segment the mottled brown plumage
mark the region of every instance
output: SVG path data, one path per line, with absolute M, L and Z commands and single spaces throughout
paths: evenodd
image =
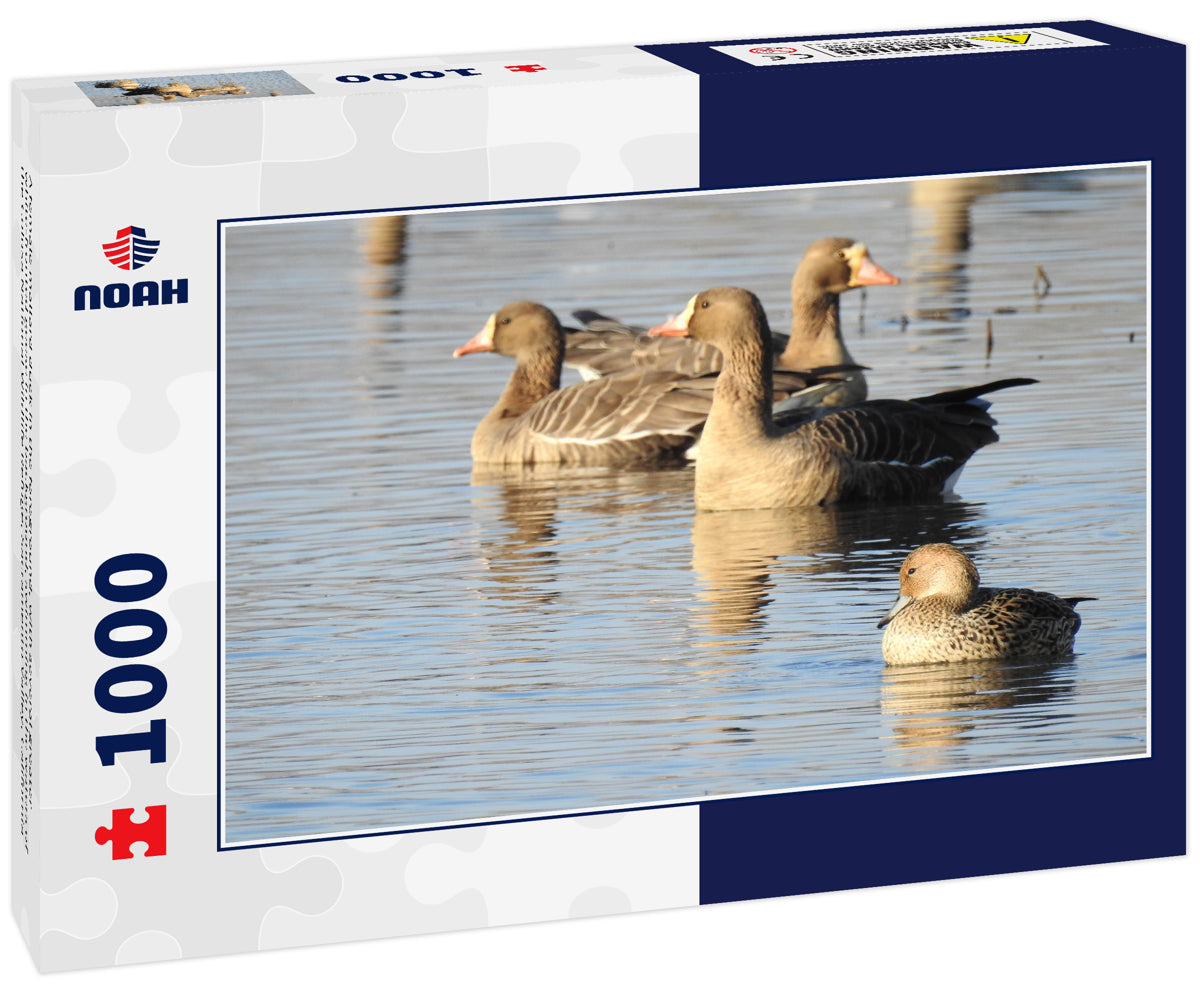
M 900 595 L 877 626 L 886 628 L 882 643 L 883 656 L 888 665 L 1019 658 L 1051 658 L 1071 653 L 1081 619 L 1073 607 L 1085 598 L 1060 598 L 1052 594 L 1023 588 L 980 588 L 976 567 L 964 552 L 949 544 L 940 543 L 921 546 L 907 557 L 900 570 Z
M 814 241 L 798 264 L 792 280 L 792 323 L 790 336 L 771 335 L 776 375 L 775 395 L 778 400 L 811 384 L 790 385 L 784 372 L 807 372 L 829 368 L 842 371 L 843 381 L 827 383 L 821 394 L 808 393 L 805 403 L 833 406 L 865 400 L 868 388 L 862 368 L 854 362 L 841 336 L 839 308 L 840 294 L 853 288 L 884 284 L 895 284 L 899 281 L 874 263 L 865 245 L 842 236 Z M 692 377 L 719 371 L 722 359 L 718 348 L 686 339 L 659 337 L 592 311 L 579 311 L 575 315 L 585 328 L 567 332 L 565 364 L 579 369 L 588 378 L 625 371 L 632 367 L 650 367 Z M 683 333 L 663 330 L 660 325 L 654 332 Z
M 725 358 L 697 460 L 696 501 L 699 508 L 708 510 L 783 507 L 853 501 L 882 502 L 926 500 L 938 497 L 975 450 L 998 440 L 985 402 L 974 398 L 999 389 L 1036 382 L 1025 378 L 1010 379 L 909 400 L 876 400 L 831 410 L 783 427 L 771 418 L 770 336 L 760 302 L 748 290 L 720 287 L 696 295 L 673 323 L 687 328 L 688 336 L 718 347 Z
M 705 421 L 712 395 L 712 380 L 693 382 L 647 368 L 559 389 L 563 350 L 563 331 L 553 312 L 538 303 L 514 302 L 497 311 L 477 335 L 454 352 L 455 357 L 474 352 L 494 352 L 516 358 L 516 367 L 498 402 L 478 426 L 472 440 L 472 459 L 479 464 L 536 466 L 553 465 L 585 467 L 623 466 L 658 462 L 678 457 L 693 441 Z

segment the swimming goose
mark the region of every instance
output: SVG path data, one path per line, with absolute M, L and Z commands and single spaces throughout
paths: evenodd
M 708 510 L 783 507 L 853 501 L 933 500 L 952 484 L 956 474 L 976 450 L 998 440 L 985 402 L 974 399 L 995 390 L 1037 382 L 1028 378 L 1013 378 L 909 400 L 874 400 L 834 409 L 783 428 L 771 418 L 770 334 L 760 300 L 747 290 L 721 286 L 696 295 L 668 326 L 721 350 L 724 358 L 697 461 L 695 498 L 698 508 Z
M 887 664 L 909 664 L 1015 658 L 1050 658 L 1071 653 L 1081 619 L 1074 606 L 1087 598 L 1061 598 L 1049 593 L 1022 588 L 981 588 L 976 567 L 964 552 L 951 544 L 939 543 L 920 546 L 906 558 L 900 569 L 900 593 L 895 603 L 877 625 L 886 628 L 882 642 L 883 656 Z
M 494 352 L 516 358 L 516 367 L 500 399 L 475 430 L 471 450 L 474 463 L 523 466 L 554 465 L 585 467 L 621 466 L 667 460 L 680 456 L 701 430 L 711 402 L 713 380 L 692 381 L 646 368 L 559 389 L 564 344 L 563 331 L 554 313 L 538 303 L 512 302 L 491 316 L 481 331 L 453 353 L 456 358 L 470 353 Z
M 792 324 L 790 337 L 772 334 L 775 370 L 814 371 L 828 366 L 847 371 L 843 383 L 830 383 L 822 403 L 828 406 L 856 402 L 866 398 L 867 386 L 862 367 L 855 364 L 840 334 L 839 294 L 858 287 L 896 284 L 900 281 L 873 262 L 864 243 L 842 237 L 822 238 L 809 246 L 797 267 L 792 280 Z M 660 340 L 665 324 L 647 331 L 585 309 L 574 314 L 584 329 L 568 331 L 565 364 L 579 369 L 586 379 L 617 372 L 635 366 L 649 366 L 688 375 L 700 375 L 717 371 L 721 363 L 720 352 L 710 345 L 676 339 Z

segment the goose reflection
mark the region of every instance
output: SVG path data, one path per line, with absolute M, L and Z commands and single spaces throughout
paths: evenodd
M 407 256 L 407 215 L 395 215 L 365 218 L 358 222 L 358 239 L 359 251 L 366 265 L 360 283 L 366 296 L 376 299 L 396 299 L 404 293 L 404 268 Z
M 891 724 L 892 750 L 896 766 L 906 771 L 938 771 L 962 764 L 961 746 L 973 740 L 986 738 L 986 721 L 997 712 L 1062 702 L 1073 694 L 1074 684 L 1071 675 L 1072 657 L 1058 660 L 1020 664 L 1002 661 L 983 661 L 885 667 L 882 678 L 881 709 L 885 723 Z
M 968 553 L 982 536 L 981 517 L 984 504 L 946 501 L 902 508 L 891 506 L 844 506 L 695 512 L 692 524 L 693 568 L 697 588 L 691 621 L 695 649 L 730 656 L 757 648 L 766 637 L 767 607 L 773 602 L 774 577 L 793 577 L 784 601 L 795 607 L 803 603 L 805 589 L 818 588 L 830 592 L 845 590 L 844 606 L 853 600 L 861 581 L 894 576 L 894 559 L 920 543 L 954 538 Z M 809 642 L 821 632 L 821 624 L 814 623 L 808 637 Z M 802 653 L 807 639 L 796 636 L 797 651 Z M 828 594 L 819 603 L 824 610 L 832 604 Z M 837 632 L 838 624 L 823 624 Z
M 693 480 L 691 467 L 679 466 L 662 468 L 611 470 L 475 466 L 471 473 L 476 550 L 495 594 L 520 612 L 567 604 L 584 592 L 599 608 L 610 602 L 617 606 L 637 599 L 637 592 L 649 586 L 646 567 L 613 568 L 600 572 L 584 557 L 587 552 L 603 553 L 613 538 L 621 537 L 623 552 L 645 552 L 647 567 L 652 564 L 662 542 L 672 533 L 681 540 L 685 512 L 690 511 Z M 564 578 L 588 578 L 586 590 L 576 586 L 566 595 Z M 536 628 L 549 629 L 548 621 Z
M 974 230 L 972 215 L 976 202 L 987 196 L 1007 191 L 1046 190 L 1078 191 L 1085 187 L 1083 180 L 1068 173 L 1038 172 L 1039 173 L 921 179 L 909 183 L 909 194 L 916 258 L 909 264 L 913 279 L 910 287 L 918 300 L 909 315 L 917 319 L 947 322 L 956 325 L 970 315 L 967 305 L 970 298 L 969 259 Z M 1029 276 L 1032 289 L 1036 262 L 1031 262 Z

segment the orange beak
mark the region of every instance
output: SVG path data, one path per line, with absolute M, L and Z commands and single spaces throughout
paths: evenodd
M 898 285 L 901 281 L 876 264 L 869 255 L 864 254 L 858 269 L 851 283 L 853 287 L 873 285 Z
M 691 303 L 690 305 L 674 317 L 659 325 L 650 329 L 647 334 L 654 336 L 687 336 L 688 330 L 688 321 L 691 311 Z
M 467 342 L 453 352 L 453 357 L 457 358 L 469 353 L 490 352 L 494 350 L 493 339 L 495 327 L 495 315 L 493 315 L 479 332 Z

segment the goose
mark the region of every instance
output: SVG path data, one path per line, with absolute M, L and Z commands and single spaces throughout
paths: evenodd
M 886 628 L 882 641 L 882 653 L 888 665 L 1018 658 L 1049 658 L 1070 654 L 1082 620 L 1074 608 L 1084 597 L 1061 598 L 1049 593 L 1023 588 L 980 588 L 978 571 L 968 555 L 949 543 L 925 544 L 908 554 L 899 571 L 900 587 L 898 598 L 876 627 Z
M 455 358 L 474 353 L 493 352 L 515 358 L 517 364 L 500 399 L 475 429 L 470 452 L 476 465 L 605 467 L 653 463 L 678 458 L 696 438 L 707 416 L 715 380 L 685 380 L 677 375 L 645 368 L 560 388 L 564 335 L 556 315 L 542 304 L 518 300 L 491 314 L 482 330 L 452 353 Z
M 951 487 L 963 465 L 979 448 L 999 440 L 985 403 L 975 398 L 1004 388 L 1038 382 L 1029 378 L 1011 378 L 908 400 L 874 400 L 828 410 L 816 416 L 784 415 L 790 423 L 780 426 L 771 415 L 771 337 L 760 301 L 748 290 L 720 286 L 695 295 L 667 327 L 720 349 L 724 358 L 696 464 L 695 498 L 698 509 L 713 510 L 785 507 L 858 501 L 879 502 L 932 500 Z
M 868 396 L 864 367 L 856 365 L 840 334 L 840 294 L 858 287 L 899 284 L 899 280 L 875 263 L 864 243 L 845 237 L 828 237 L 811 243 L 794 272 L 792 283 L 792 324 L 790 336 L 772 335 L 778 384 L 783 371 L 816 372 L 842 372 L 845 378 L 840 382 L 829 381 L 820 403 L 829 406 L 856 402 Z M 579 310 L 573 315 L 584 327 L 568 331 L 565 364 L 578 369 L 585 378 L 595 378 L 642 365 L 697 376 L 718 371 L 722 360 L 716 347 L 692 341 L 658 338 L 665 324 L 646 331 L 591 310 Z M 777 400 L 788 395 L 787 385 L 777 386 Z

